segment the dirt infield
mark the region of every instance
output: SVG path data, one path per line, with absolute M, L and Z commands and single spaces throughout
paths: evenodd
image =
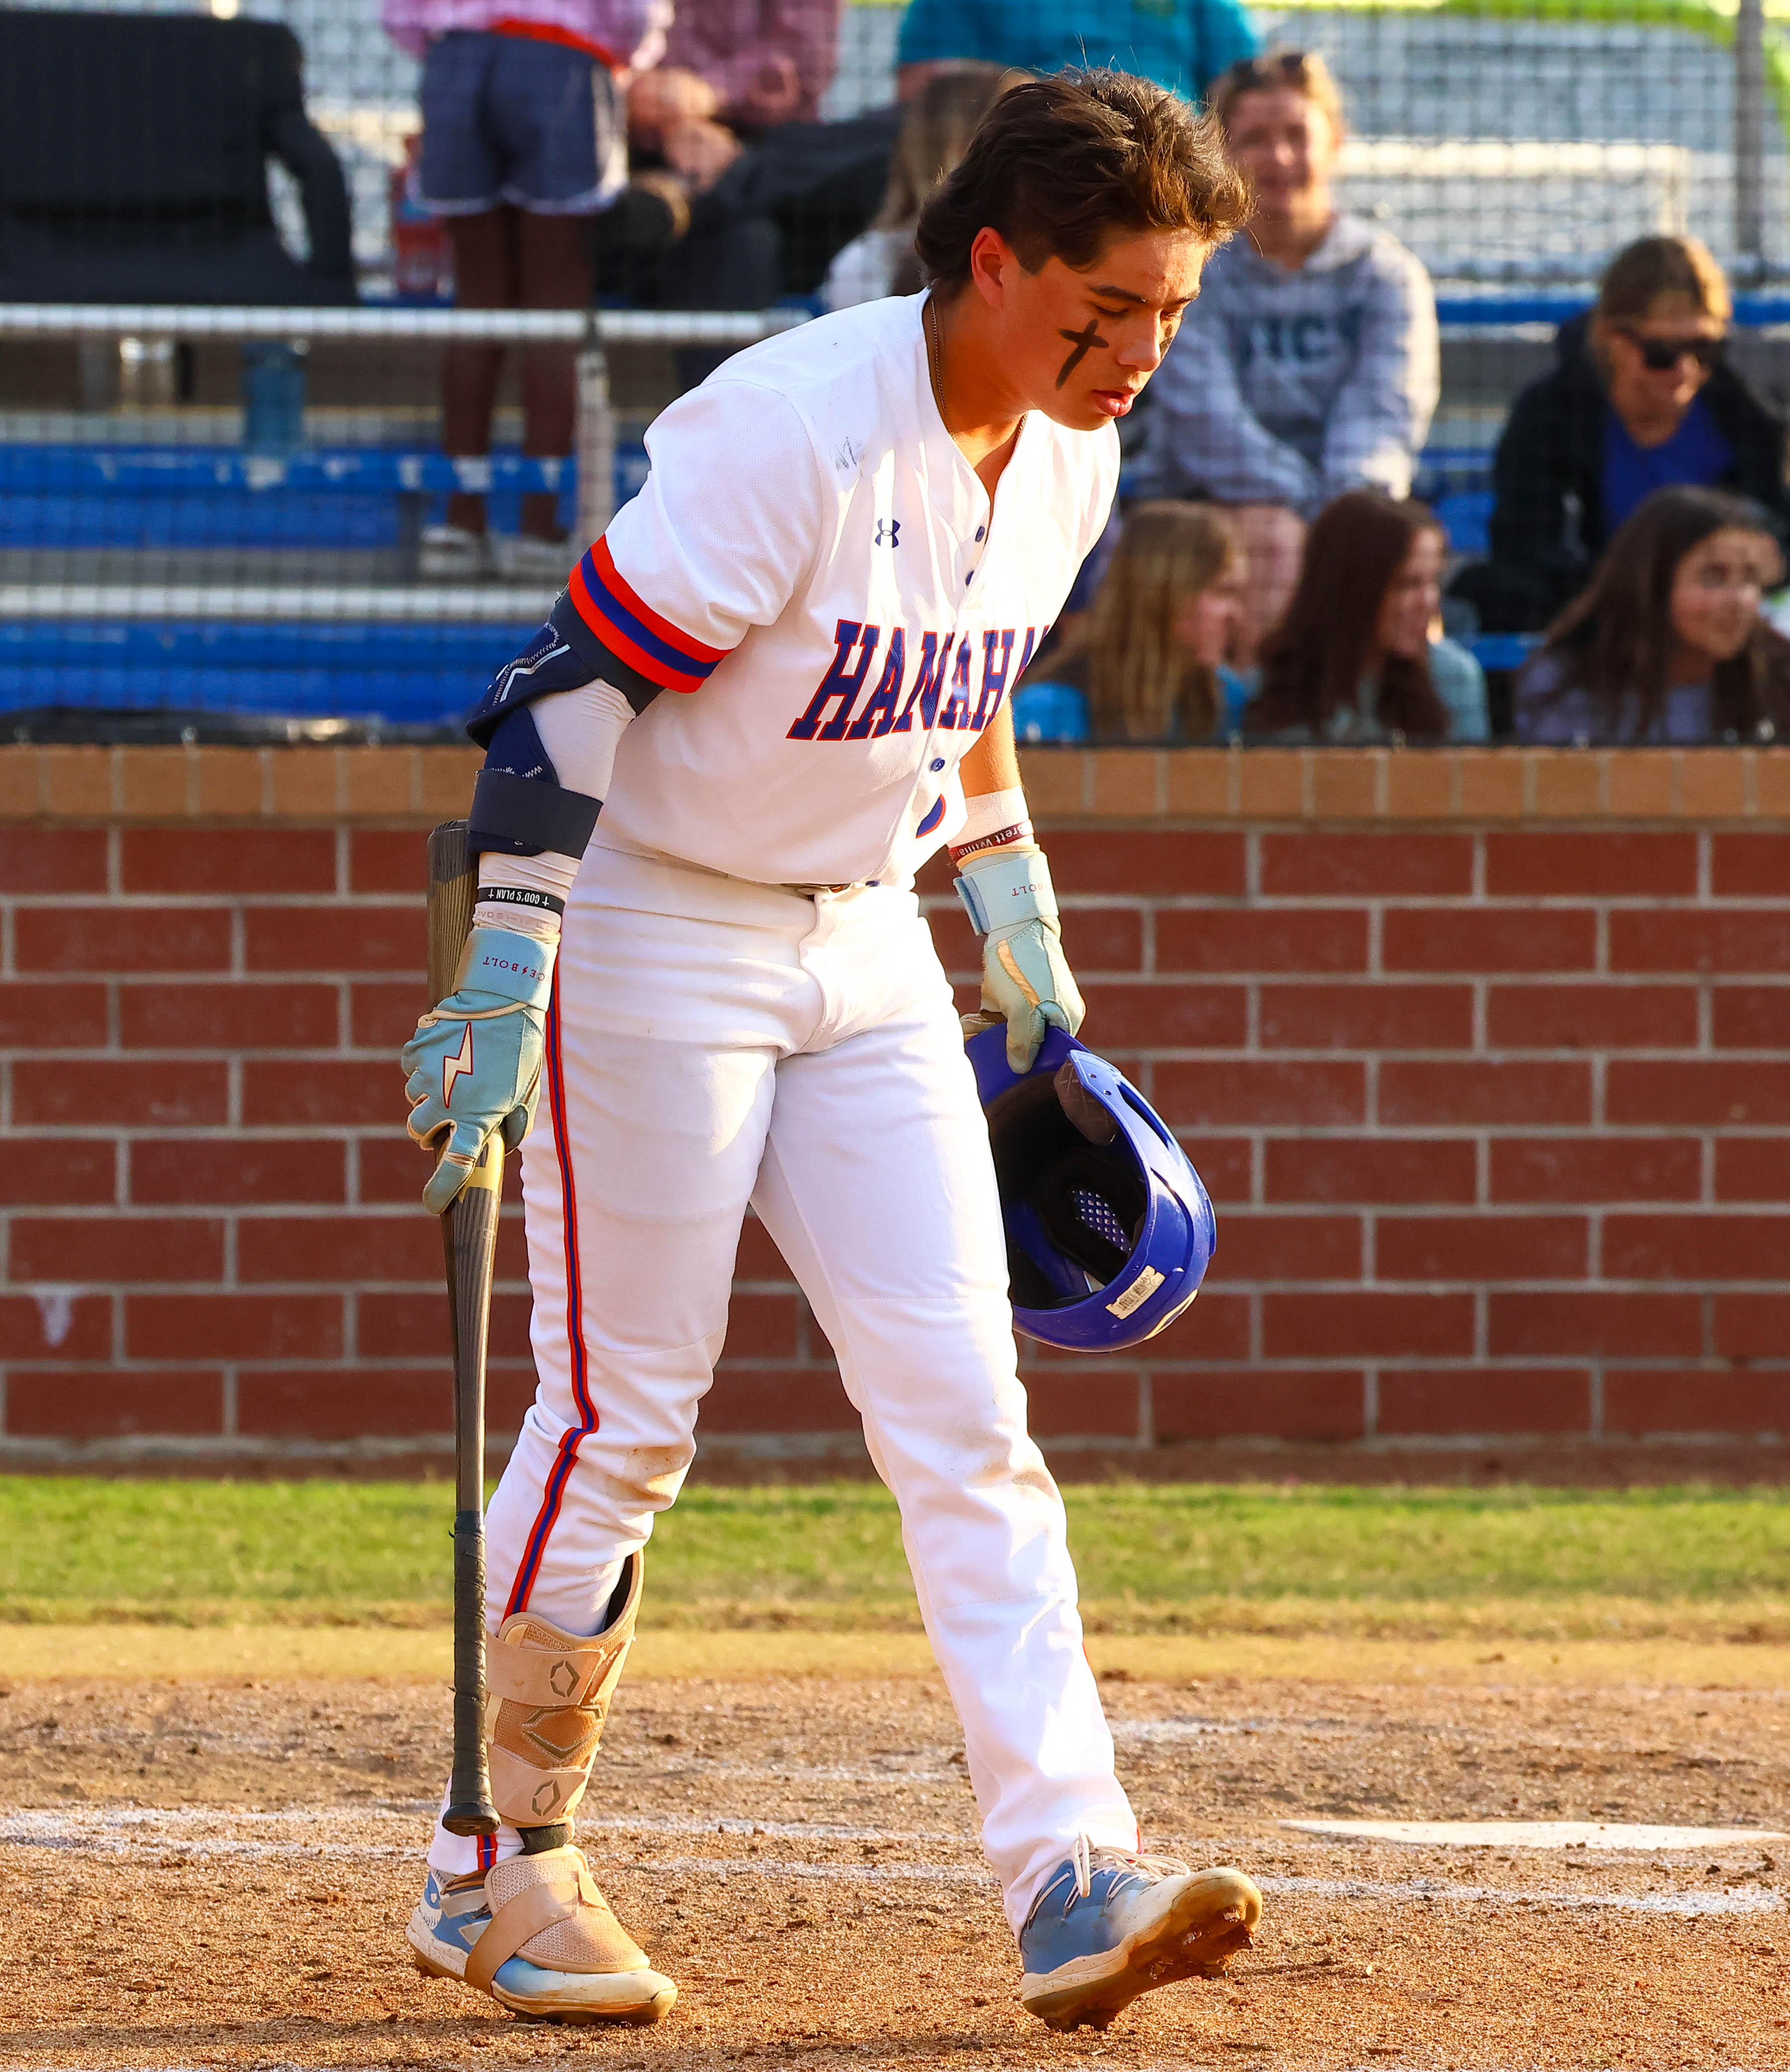
M 401 1942 L 438 1778 L 446 1706 L 439 1682 L 221 1675 L 204 1680 L 20 1678 L 0 1700 L 0 1894 L 10 1959 L 0 1973 L 0 2065 L 49 2067 L 528 2065 L 633 2067 L 1035 2066 L 1773 2067 L 1790 2066 L 1790 1845 L 1762 1840 L 1691 1852 L 1418 1848 L 1315 1836 L 1280 1824 L 1294 1818 L 1575 1819 L 1790 1827 L 1790 1663 L 1762 1677 L 1763 1650 L 1743 1650 L 1755 1688 L 1570 1679 L 1571 1656 L 1543 1683 L 1495 1659 L 1401 1683 L 1295 1675 L 1107 1676 L 1120 1762 L 1152 1844 L 1248 1868 L 1268 1893 L 1263 1934 L 1226 1980 L 1157 1993 L 1103 2036 L 1053 2037 L 1018 2010 L 1012 1945 L 978 1859 L 958 1733 L 930 1675 L 630 1678 L 610 1731 L 583 1838 L 615 1906 L 682 1991 L 673 2016 L 656 2029 L 611 2033 L 520 2025 L 474 1994 L 413 1972 Z

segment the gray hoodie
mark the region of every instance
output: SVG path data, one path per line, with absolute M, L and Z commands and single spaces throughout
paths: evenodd
M 1322 243 L 1298 272 L 1263 258 L 1244 232 L 1212 255 L 1200 294 L 1153 382 L 1148 431 L 1135 493 L 1289 505 L 1309 517 L 1337 494 L 1368 486 L 1404 497 L 1439 393 L 1439 352 L 1433 289 L 1423 264 L 1396 239 L 1360 218 L 1339 213 Z

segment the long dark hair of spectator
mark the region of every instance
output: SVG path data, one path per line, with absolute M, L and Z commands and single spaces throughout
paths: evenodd
M 1632 713 L 1634 739 L 1647 739 L 1671 689 L 1670 668 L 1677 643 L 1670 619 L 1671 595 L 1677 569 L 1688 554 L 1717 532 L 1730 528 L 1760 534 L 1776 550 L 1776 541 L 1762 512 L 1744 500 L 1717 490 L 1681 485 L 1650 493 L 1614 535 L 1588 586 L 1547 629 L 1541 652 L 1563 664 L 1556 693 L 1584 689 L 1595 702 L 1606 738 L 1623 738 Z M 1752 738 L 1767 719 L 1780 734 L 1790 719 L 1790 643 L 1761 617 L 1739 653 L 1717 664 L 1711 678 L 1712 717 L 1717 735 Z
M 1348 491 L 1326 507 L 1307 532 L 1298 584 L 1283 619 L 1268 636 L 1261 650 L 1260 689 L 1245 717 L 1249 732 L 1275 733 L 1305 726 L 1320 736 L 1338 709 L 1355 705 L 1358 685 L 1372 663 L 1376 630 L 1386 591 L 1422 532 L 1442 530 L 1430 508 L 1415 501 L 1396 502 L 1379 491 Z M 1376 712 L 1382 727 L 1413 739 L 1442 738 L 1448 730 L 1448 714 L 1434 688 L 1427 659 L 1386 654 L 1377 663 Z

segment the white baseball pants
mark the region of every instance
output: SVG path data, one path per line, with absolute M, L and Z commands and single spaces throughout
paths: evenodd
M 539 1113 L 523 1155 L 538 1392 L 488 1514 L 489 1622 L 529 1608 L 574 1633 L 597 1631 L 619 1565 L 675 1498 L 693 1457 L 696 1415 L 723 1342 L 735 1249 L 750 1201 L 796 1276 L 833 1349 L 877 1470 L 896 1496 L 923 1621 L 962 1724 L 986 1846 L 1015 1926 L 1078 1836 L 1130 1849 L 1138 1841 L 1084 1645 L 1060 1496 L 1025 1424 L 992 1160 L 950 991 L 913 893 L 874 886 L 811 897 L 593 845 L 566 912 Z M 437 1832 L 430 1861 L 455 1874 L 476 1868 L 479 1844 Z

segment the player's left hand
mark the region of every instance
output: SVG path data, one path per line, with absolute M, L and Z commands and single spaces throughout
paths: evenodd
M 1010 1069 L 1018 1074 L 1028 1071 L 1050 1026 L 1073 1035 L 1081 1026 L 1086 1009 L 1061 948 L 1060 921 L 1047 868 L 1042 853 L 1029 848 L 1017 853 L 1013 847 L 966 858 L 957 886 L 973 923 L 984 935 L 982 1001 L 985 1011 L 1004 1018 L 1007 1026 L 1006 1054 Z
M 990 934 L 984 946 L 982 1002 L 986 1009 L 1004 1017 L 1007 1025 L 1006 1054 L 1010 1068 L 1018 1074 L 1028 1071 L 1050 1025 L 1076 1034 L 1084 1018 L 1085 1008 L 1062 950 L 1058 922 L 1037 918 Z

